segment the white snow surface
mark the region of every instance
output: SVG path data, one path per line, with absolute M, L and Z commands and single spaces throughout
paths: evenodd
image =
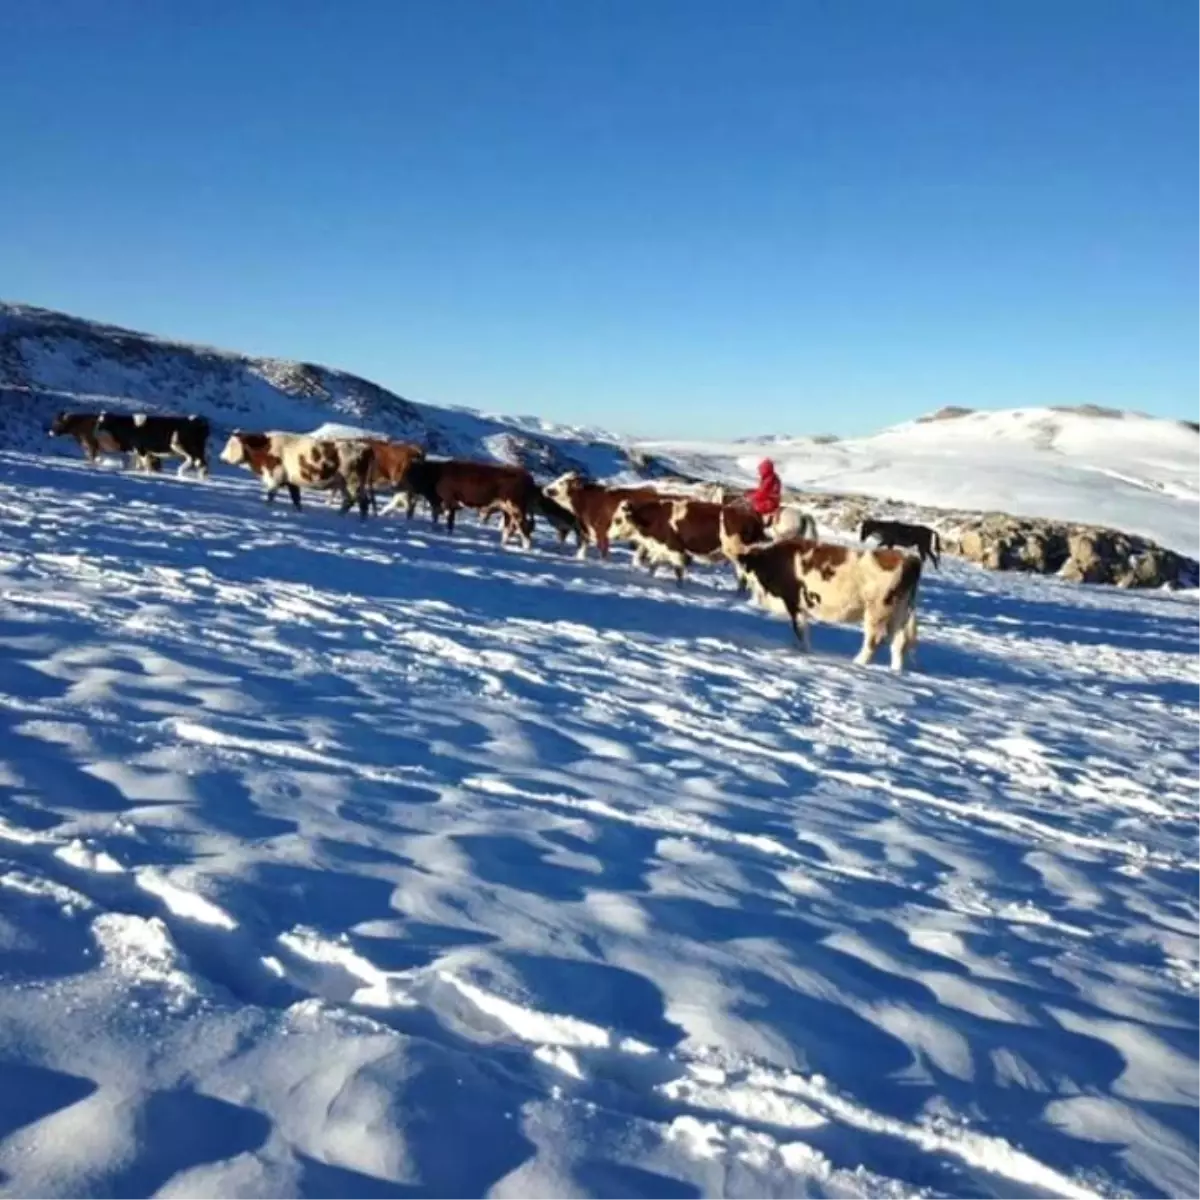
M 1185 423 L 1126 412 L 1105 414 L 1103 410 L 1029 408 L 971 412 L 945 418 L 910 421 L 865 438 L 825 441 L 808 438 L 729 442 L 651 442 L 639 446 L 709 476 L 752 478 L 762 457 L 771 457 L 785 483 L 800 489 L 857 493 L 931 507 L 988 510 L 1107 526 L 1146 537 L 1196 559 L 1200 542 L 1200 435 Z
M 542 530 L 532 551 L 499 550 L 497 531 L 464 521 L 452 537 L 421 519 L 359 523 L 319 506 L 265 508 L 251 479 L 221 467 L 206 484 L 9 451 L 0 455 L 0 1172 L 5 1194 L 51 1196 L 1033 1196 L 1194 1195 L 1197 1183 L 1197 615 L 1194 595 L 1129 593 L 947 564 L 921 581 L 922 641 L 911 673 L 853 667 L 856 631 L 818 626 L 812 658 L 797 654 L 788 627 L 736 597 L 728 570 L 698 570 L 683 587 L 634 572 L 623 549 L 608 563 L 574 561 Z

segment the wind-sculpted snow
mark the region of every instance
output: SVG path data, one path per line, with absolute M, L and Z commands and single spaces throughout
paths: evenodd
M 1132 594 L 947 566 L 921 581 L 922 638 L 911 674 L 853 667 L 856 631 L 818 626 L 811 660 L 797 655 L 787 626 L 737 599 L 729 571 L 699 571 L 683 588 L 633 572 L 626 556 L 578 564 L 541 530 L 533 553 L 499 550 L 496 531 L 464 523 L 452 538 L 422 520 L 351 522 L 322 507 L 265 509 L 252 481 L 221 472 L 206 485 L 8 453 L 0 464 L 0 1178 L 10 1195 L 1187 1196 L 1197 1187 L 1196 597 Z

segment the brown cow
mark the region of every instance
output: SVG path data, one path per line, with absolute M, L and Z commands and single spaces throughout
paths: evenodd
M 863 624 L 864 642 L 854 661 L 860 665 L 868 664 L 883 641 L 891 639 L 891 669 L 899 673 L 917 641 L 916 601 L 922 559 L 893 550 L 862 550 L 805 539 L 786 539 L 759 546 L 747 546 L 726 521 L 722 513 L 721 539 L 727 554 L 746 571 L 755 600 L 770 611 L 786 613 L 805 653 L 812 649 L 807 620 L 810 614 L 823 621 Z
M 652 575 L 660 561 L 673 567 L 678 581 L 682 582 L 685 569 L 694 558 L 714 563 L 727 557 L 721 541 L 720 522 L 724 511 L 731 531 L 748 545 L 766 541 L 767 535 L 762 517 L 746 504 L 727 506 L 704 500 L 668 497 L 664 499 L 622 501 L 615 510 L 609 536 L 629 539 L 641 551 Z M 744 590 L 746 577 L 734 559 L 733 562 L 739 591 Z
M 369 482 L 370 509 L 378 515 L 385 515 L 400 504 L 407 493 L 406 475 L 412 463 L 425 459 L 425 450 L 417 444 L 368 439 L 371 450 L 371 466 Z M 376 489 L 389 488 L 395 489 L 394 494 L 381 512 L 376 501 Z
M 122 448 L 111 433 L 97 432 L 96 428 L 101 412 L 59 411 L 46 431 L 50 437 L 71 436 L 78 441 L 88 461 L 93 462 L 102 454 L 125 454 Z
M 542 489 L 547 497 L 572 513 L 583 530 L 584 538 L 580 542 L 577 557 L 585 560 L 589 541 L 596 545 L 601 558 L 608 558 L 611 538 L 611 524 L 617 508 L 625 500 L 646 500 L 663 499 L 662 494 L 649 487 L 627 487 L 609 488 L 586 480 L 576 471 L 569 471 Z M 640 549 L 634 559 L 642 557 Z
M 452 533 L 458 508 L 499 510 L 503 515 L 501 545 L 505 545 L 510 535 L 515 533 L 525 548 L 531 547 L 532 522 L 531 518 L 537 486 L 531 474 L 523 468 L 468 460 L 449 460 L 433 461 L 422 459 L 411 462 L 406 475 L 408 490 L 408 513 L 410 517 L 419 498 L 429 503 L 433 523 L 437 522 L 443 510 L 447 513 L 447 530 Z

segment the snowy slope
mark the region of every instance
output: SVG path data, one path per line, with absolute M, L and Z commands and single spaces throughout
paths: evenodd
M 1102 525 L 1141 535 L 1195 559 L 1200 541 L 1200 434 L 1186 423 L 1096 409 L 1061 410 L 1038 408 L 979 412 L 908 422 L 867 438 L 827 441 L 804 438 L 722 443 L 643 443 L 642 448 L 670 457 L 697 474 L 751 478 L 762 456 L 772 457 L 785 483 L 796 488 L 857 493 L 942 508 L 989 510 Z
M 1193 596 L 1124 593 L 950 565 L 922 581 L 922 642 L 913 674 L 853 668 L 854 632 L 819 626 L 812 660 L 796 655 L 786 626 L 735 599 L 727 572 L 702 572 L 683 589 L 633 573 L 624 555 L 580 565 L 542 538 L 531 553 L 499 551 L 495 533 L 464 522 L 452 540 L 423 522 L 346 522 L 324 508 L 264 510 L 250 479 L 220 472 L 210 483 L 141 477 L 7 451 L 0 463 L 0 1180 L 11 1195 L 986 1196 L 1193 1195 L 1197 1184 L 1196 614 Z

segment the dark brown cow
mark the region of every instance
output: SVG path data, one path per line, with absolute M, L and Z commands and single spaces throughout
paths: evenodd
M 557 532 L 559 544 L 563 545 L 571 534 L 575 534 L 577 545 L 582 545 L 584 541 L 584 534 L 580 524 L 572 512 L 548 497 L 539 489 L 533 493 L 532 516 L 543 518 Z M 497 502 L 481 510 L 479 514 L 480 523 L 489 523 L 492 517 L 503 511 L 503 506 Z
M 609 535 L 631 540 L 641 552 L 652 574 L 661 561 L 671 565 L 680 583 L 687 567 L 694 558 L 714 563 L 726 557 L 721 540 L 721 516 L 724 511 L 730 529 L 746 546 L 768 540 L 763 518 L 747 505 L 741 504 L 726 506 L 711 501 L 669 497 L 665 499 L 622 501 L 615 510 Z M 733 561 L 739 592 L 745 588 L 744 573 Z
M 506 544 L 509 536 L 515 532 L 525 548 L 531 547 L 532 517 L 537 486 L 531 474 L 523 468 L 468 460 L 450 460 L 434 461 L 423 459 L 412 462 L 406 474 L 408 493 L 408 511 L 410 518 L 418 499 L 424 499 L 430 506 L 432 518 L 435 524 L 444 510 L 447 515 L 447 530 L 453 532 L 456 512 L 460 508 L 499 510 L 503 515 L 501 545 Z
M 727 554 L 746 571 L 754 599 L 769 611 L 787 614 L 804 651 L 812 649 L 807 620 L 810 614 L 823 621 L 846 623 L 862 622 L 864 639 L 855 663 L 866 666 L 884 640 L 891 640 L 891 669 L 901 672 L 906 656 L 914 650 L 917 639 L 916 600 L 922 567 L 921 558 L 890 549 L 864 550 L 805 539 L 786 539 L 757 546 L 747 546 L 723 518 L 720 535 Z
M 50 437 L 71 436 L 78 441 L 88 461 L 93 462 L 102 454 L 123 454 L 122 448 L 110 433 L 96 433 L 96 426 L 101 414 L 97 412 L 59 411 L 46 431 Z
M 594 542 L 602 558 L 608 558 L 613 517 L 622 500 L 652 500 L 664 498 L 655 489 L 646 487 L 626 487 L 610 488 L 585 480 L 578 472 L 572 471 L 564 474 L 541 490 L 547 497 L 573 514 L 583 531 L 585 540 L 581 540 L 577 556 L 581 559 L 586 558 L 588 542 Z

